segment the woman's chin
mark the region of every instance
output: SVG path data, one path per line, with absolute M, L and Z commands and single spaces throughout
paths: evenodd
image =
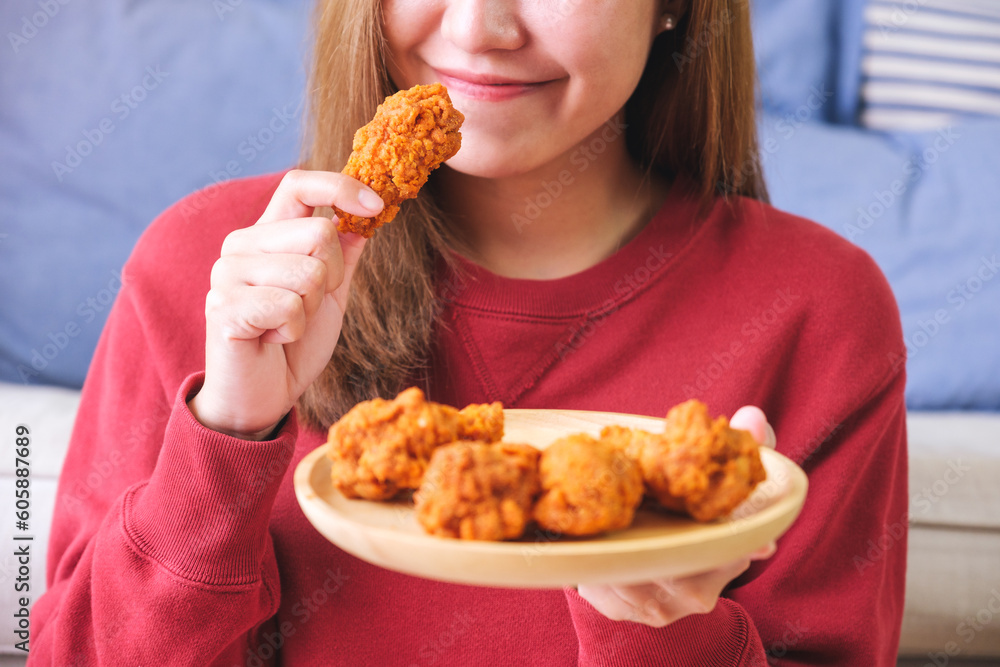
M 468 176 L 485 179 L 499 179 L 520 176 L 532 170 L 534 166 L 525 156 L 511 155 L 507 149 L 502 154 L 492 151 L 474 151 L 466 152 L 464 147 L 454 157 L 447 161 L 447 166 L 457 172 Z

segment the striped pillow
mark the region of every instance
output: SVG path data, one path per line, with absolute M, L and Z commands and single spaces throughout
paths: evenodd
M 1000 0 L 881 0 L 868 3 L 864 15 L 860 124 L 878 130 L 928 130 L 948 126 L 968 117 L 1000 116 Z

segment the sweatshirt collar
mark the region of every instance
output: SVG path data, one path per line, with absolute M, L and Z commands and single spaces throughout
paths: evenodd
M 678 177 L 673 183 L 663 204 L 651 220 L 634 238 L 608 258 L 589 268 L 572 275 L 552 280 L 538 280 L 502 277 L 455 253 L 455 266 L 451 267 L 442 261 L 439 273 L 438 292 L 443 301 L 458 307 L 501 314 L 550 319 L 600 313 L 614 308 L 636 296 L 669 273 L 679 254 L 690 244 L 703 221 L 698 220 L 698 203 L 693 184 Z

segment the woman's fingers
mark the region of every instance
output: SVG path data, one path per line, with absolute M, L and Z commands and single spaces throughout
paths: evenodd
M 751 561 L 770 557 L 775 551 L 775 543 L 771 542 L 756 551 L 710 571 L 679 578 L 661 579 L 634 585 L 579 585 L 578 593 L 600 612 L 612 620 L 626 620 L 656 627 L 662 627 L 690 615 L 708 613 L 713 610 L 724 588 L 748 569 Z
M 349 281 L 366 241 L 360 236 L 338 232 L 336 220 L 311 216 L 316 206 L 332 206 L 356 215 L 374 216 L 385 206 L 376 194 L 356 179 L 330 172 L 291 171 L 284 177 L 256 225 L 229 233 L 212 272 L 211 287 L 206 300 L 206 375 L 201 391 L 188 403 L 200 422 L 219 431 L 253 437 L 267 435 L 329 361 L 339 336 L 348 295 Z
M 589 602 L 595 609 L 611 620 L 640 622 L 638 613 L 632 604 L 628 602 L 618 595 L 613 586 L 603 585 L 590 585 L 580 584 L 577 588 L 579 595 Z
M 663 579 L 641 585 L 615 587 L 618 594 L 635 608 L 646 624 L 662 626 L 690 615 L 709 613 L 714 609 L 720 594 L 728 582 L 743 573 L 749 565 L 749 559 L 742 558 L 711 571 L 677 579 Z
M 317 258 L 308 255 L 286 254 L 272 254 L 264 257 L 249 255 L 228 255 L 220 258 L 213 267 L 211 281 L 212 289 L 224 291 L 243 286 L 263 287 L 268 286 L 281 288 L 295 293 L 302 297 L 306 317 L 311 316 L 318 308 L 328 288 L 328 264 Z
M 776 437 L 773 429 L 768 422 L 764 412 L 756 406 L 744 406 L 737 410 L 730 420 L 731 428 L 749 431 L 756 441 L 761 445 L 772 449 L 776 447 Z
M 613 587 L 616 594 L 631 606 L 636 621 L 655 627 L 662 627 L 693 613 L 703 613 L 703 603 L 699 600 L 694 602 L 684 597 L 678 595 L 679 590 L 674 579 L 656 580 L 643 585 Z
M 294 291 L 272 286 L 250 286 L 244 285 L 225 290 L 211 290 L 206 299 L 206 320 L 226 339 L 234 341 L 245 341 L 261 338 L 261 342 L 287 343 L 298 340 L 305 331 L 306 317 L 305 307 L 302 297 Z
M 776 554 L 776 542 L 772 540 L 764 546 L 748 555 L 748 557 L 751 561 L 756 560 L 765 560 Z
M 336 172 L 291 170 L 283 178 L 257 224 L 310 216 L 316 206 L 334 206 L 354 215 L 369 217 L 376 215 L 384 208 L 384 202 L 374 191 L 356 179 Z
M 335 222 L 327 218 L 317 217 L 278 221 L 262 226 L 258 225 L 235 231 L 228 235 L 222 247 L 222 258 L 234 256 L 253 256 L 255 261 L 268 262 L 273 254 L 295 254 L 313 257 L 325 263 L 327 280 L 325 291 L 333 291 L 344 281 L 344 258 L 340 240 L 343 235 L 338 233 Z
M 226 237 L 220 255 L 225 256 L 231 254 L 281 253 L 294 253 L 314 255 L 329 251 L 336 240 L 336 222 L 329 218 L 317 217 L 303 217 L 271 222 L 266 227 L 259 224 L 235 230 Z

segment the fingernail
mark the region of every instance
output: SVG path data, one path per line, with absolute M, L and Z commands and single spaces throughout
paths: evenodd
M 767 432 L 766 445 L 767 446 L 773 449 L 776 448 L 776 435 L 774 430 L 772 426 L 768 423 L 766 427 Z
M 363 189 L 359 191 L 358 198 L 359 203 L 366 208 L 372 210 L 378 210 L 384 207 L 383 200 L 371 190 Z

